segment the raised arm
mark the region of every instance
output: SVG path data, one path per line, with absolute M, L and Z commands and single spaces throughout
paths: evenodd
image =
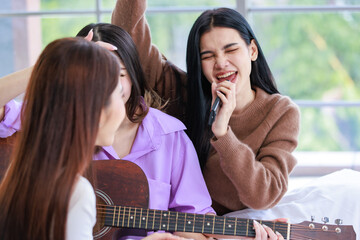
M 123 28 L 130 34 L 136 45 L 147 82 L 152 89 L 156 92 L 165 100 L 170 100 L 166 110 L 167 113 L 181 120 L 184 120 L 185 105 L 184 101 L 186 93 L 186 73 L 174 65 L 165 58 L 156 46 L 151 43 L 151 35 L 149 26 L 145 17 L 145 13 L 147 5 L 146 0 L 118 0 L 112 14 L 112 23 Z
M 151 35 L 149 26 L 145 17 L 145 13 L 147 6 L 146 0 L 118 0 L 112 14 L 112 18 L 111 20 L 112 24 L 119 26 L 126 30 L 130 34 L 136 45 L 139 54 L 140 60 L 146 75 L 150 87 L 154 88 L 162 73 L 163 65 L 165 60 L 163 59 L 162 55 L 156 46 L 153 45 L 151 41 Z
M 8 75 L 4 77 L 0 78 L 0 119 L 1 121 L 4 117 L 4 107 L 8 102 L 22 93 L 25 92 L 31 73 L 32 69 L 32 67 L 30 67 Z

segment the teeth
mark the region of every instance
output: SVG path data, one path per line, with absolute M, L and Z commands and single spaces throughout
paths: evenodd
M 222 75 L 219 75 L 216 77 L 221 78 L 225 78 L 235 73 L 236 72 L 229 72 L 227 73 L 226 73 Z

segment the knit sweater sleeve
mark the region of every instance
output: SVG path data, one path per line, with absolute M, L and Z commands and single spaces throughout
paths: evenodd
M 145 17 L 145 13 L 147 5 L 146 0 L 117 0 L 115 7 L 112 13 L 111 23 L 121 27 L 129 33 L 134 41 L 138 52 L 143 69 L 150 87 L 154 88 L 156 82 L 160 77 L 162 73 L 162 55 L 156 46 L 152 44 L 151 39 L 151 35 L 149 26 L 147 21 Z
M 165 110 L 169 114 L 181 120 L 184 120 L 186 91 L 186 73 L 166 59 L 155 45 L 151 41 L 151 35 L 149 26 L 145 16 L 147 4 L 147 0 L 117 0 L 116 5 L 113 11 L 111 20 L 112 24 L 118 25 L 127 31 L 131 36 L 135 43 L 145 75 L 146 80 L 151 88 L 165 100 L 169 101 Z
M 299 129 L 300 114 L 298 108 L 294 105 L 288 105 L 279 117 L 278 115 L 277 120 L 270 124 L 266 123 L 268 132 L 264 134 L 265 137 L 258 151 L 255 154 L 249 146 L 238 139 L 230 127 L 226 135 L 211 143 L 219 155 L 219 164 L 221 169 L 236 189 L 235 199 L 232 199 L 227 196 L 213 196 L 215 200 L 221 202 L 222 205 L 231 210 L 237 210 L 239 206 L 257 209 L 264 209 L 272 207 L 276 205 L 287 191 L 288 183 L 288 176 L 296 164 L 296 160 L 291 152 L 296 148 Z

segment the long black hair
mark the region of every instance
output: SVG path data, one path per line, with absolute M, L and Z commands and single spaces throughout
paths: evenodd
M 85 37 L 92 28 L 93 30 L 93 37 L 92 41 L 101 41 L 112 44 L 118 48 L 115 52 L 123 63 L 131 80 L 132 84 L 131 93 L 129 98 L 125 105 L 127 116 L 131 122 L 140 122 L 146 115 L 148 111 L 147 107 L 143 105 L 141 99 L 145 94 L 145 90 L 149 89 L 145 80 L 145 76 L 141 66 L 136 47 L 130 35 L 125 30 L 118 26 L 106 23 L 99 23 L 95 24 L 89 24 L 80 30 L 77 36 Z M 140 108 L 139 106 L 144 106 Z
M 195 147 L 198 155 L 201 167 L 205 166 L 208 156 L 210 148 L 210 139 L 213 135 L 210 128 L 207 124 L 209 116 L 212 97 L 211 90 L 211 85 L 204 75 L 201 68 L 200 45 L 200 39 L 203 34 L 209 31 L 214 27 L 222 27 L 231 28 L 237 30 L 244 41 L 249 45 L 253 39 L 258 47 L 258 56 L 256 60 L 251 62 L 252 68 L 250 78 L 252 88 L 256 86 L 262 89 L 269 94 L 279 93 L 276 86 L 273 76 L 258 42 L 250 26 L 244 17 L 238 12 L 232 9 L 226 8 L 219 8 L 212 10 L 208 10 L 204 12 L 197 18 L 190 31 L 187 44 L 187 51 L 186 60 L 188 81 L 187 82 L 187 97 L 186 118 L 187 132 Z

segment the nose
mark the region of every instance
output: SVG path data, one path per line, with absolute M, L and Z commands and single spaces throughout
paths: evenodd
M 215 67 L 218 69 L 222 69 L 226 67 L 227 65 L 228 67 L 228 63 L 229 63 L 227 58 L 224 54 L 223 56 L 219 56 L 216 58 Z

